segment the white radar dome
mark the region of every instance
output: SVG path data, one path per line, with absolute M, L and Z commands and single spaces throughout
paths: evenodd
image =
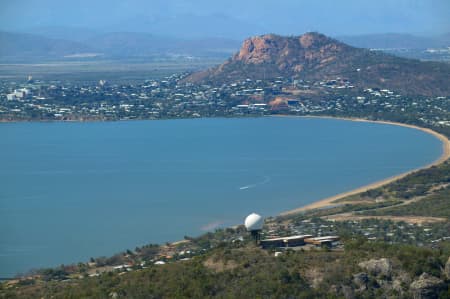
M 247 230 L 248 231 L 252 231 L 261 230 L 263 225 L 263 217 L 255 213 L 253 213 L 249 215 L 246 218 L 244 223 Z

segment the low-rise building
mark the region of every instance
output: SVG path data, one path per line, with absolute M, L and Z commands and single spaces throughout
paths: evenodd
M 311 244 L 318 246 L 323 246 L 332 247 L 336 245 L 340 238 L 338 237 L 340 236 L 324 236 L 320 237 L 307 238 L 303 241 L 306 243 Z
M 288 247 L 293 247 L 305 245 L 305 239 L 310 238 L 313 236 L 311 235 L 297 235 L 293 236 L 281 237 L 277 238 L 265 239 L 260 241 L 260 245 L 264 248 Z

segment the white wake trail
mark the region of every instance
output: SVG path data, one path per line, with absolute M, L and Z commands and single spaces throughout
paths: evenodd
M 253 184 L 247 185 L 240 187 L 239 186 L 239 190 L 245 190 L 257 187 L 257 186 L 266 184 L 270 182 L 271 180 L 272 179 L 268 176 L 264 176 L 264 179 L 261 181 Z

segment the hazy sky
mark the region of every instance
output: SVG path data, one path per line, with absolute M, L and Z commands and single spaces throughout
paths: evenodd
M 137 18 L 149 20 L 178 17 L 186 14 L 198 16 L 213 16 L 219 14 L 230 22 L 238 21 L 252 31 L 264 31 L 285 34 L 300 34 L 306 31 L 318 31 L 333 35 L 395 32 L 418 33 L 437 33 L 450 32 L 450 0 L 303 0 L 230 0 L 226 1 L 214 0 L 61 0 L 0 0 L 0 30 L 17 30 L 40 26 L 73 26 L 101 30 L 120 30 L 120 25 Z

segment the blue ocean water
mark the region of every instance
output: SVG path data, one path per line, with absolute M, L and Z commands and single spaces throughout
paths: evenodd
M 218 227 L 239 224 L 248 213 L 257 212 L 265 216 L 274 215 L 326 197 L 423 166 L 437 159 L 442 153 L 442 143 L 433 136 L 417 130 L 397 126 L 329 119 L 287 118 L 256 118 L 252 119 L 213 119 L 78 123 L 12 123 L 0 125 L 0 277 L 8 277 L 32 268 L 53 266 L 87 260 L 91 257 L 106 256 L 140 245 L 179 240 L 185 235 L 194 236 Z

